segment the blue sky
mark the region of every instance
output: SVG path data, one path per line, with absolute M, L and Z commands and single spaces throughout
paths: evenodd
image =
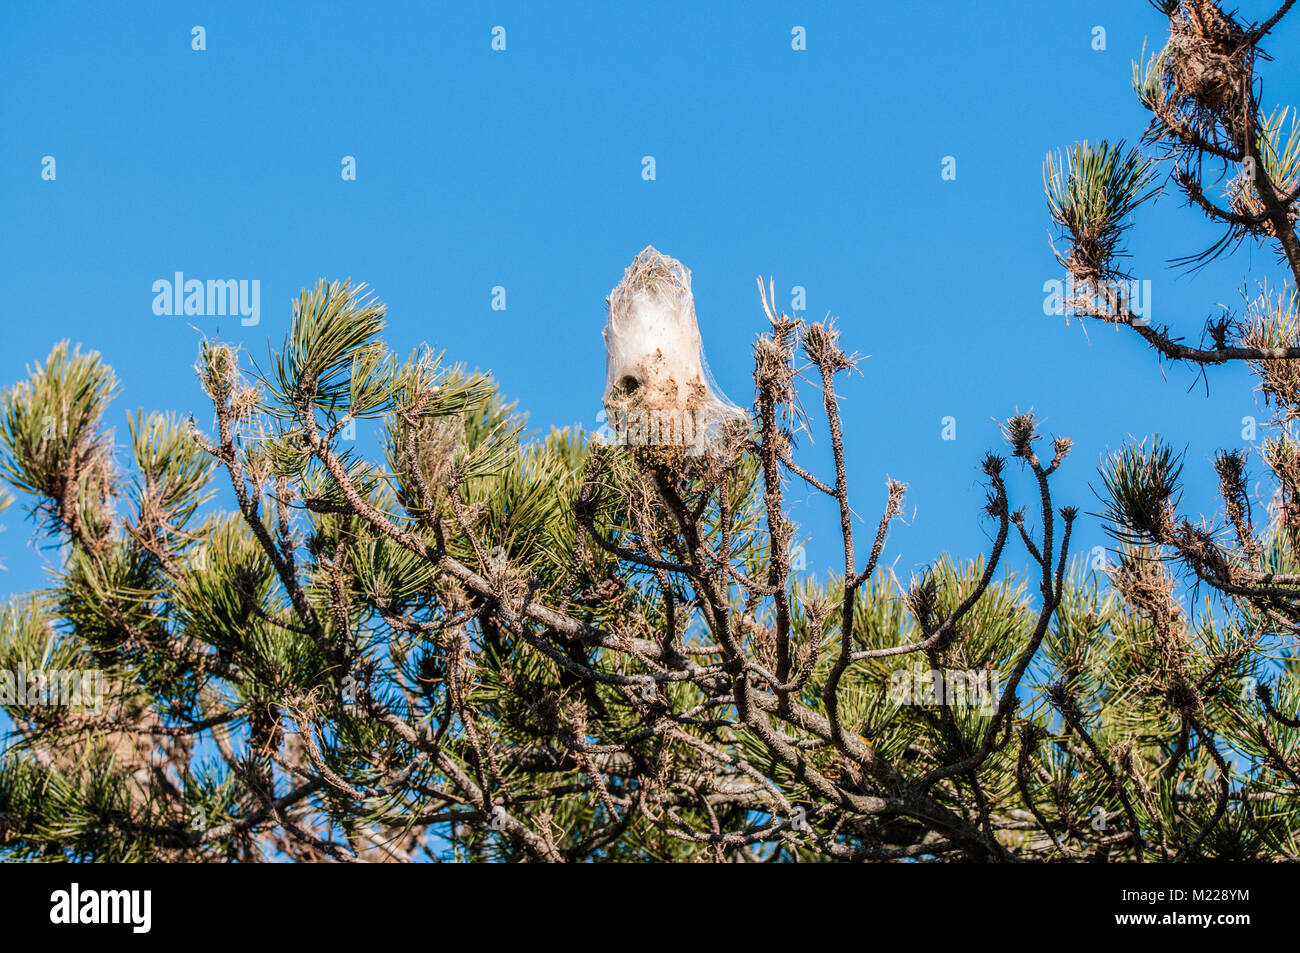
M 389 306 L 388 341 L 401 353 L 426 342 L 494 375 L 539 431 L 576 422 L 595 428 L 604 378 L 604 299 L 636 252 L 650 243 L 690 266 L 708 359 L 721 387 L 740 404 L 752 398 L 751 341 L 765 327 L 754 278 L 770 275 L 787 306 L 793 285 L 806 287 L 807 319 L 838 315 L 846 347 L 871 356 L 842 388 L 855 511 L 874 526 L 888 475 L 910 484 L 906 525 L 895 528 L 886 557 L 904 575 L 946 550 L 969 557 L 988 547 L 978 469 L 984 450 L 1000 446 L 994 421 L 1031 407 L 1077 447 L 1057 483 L 1057 502 L 1092 511 L 1099 455 L 1152 431 L 1187 449 L 1190 510 L 1213 509 L 1213 450 L 1241 444 L 1242 416 L 1266 417 L 1244 369 L 1211 369 L 1209 397 L 1188 368 L 1162 369 L 1137 336 L 1043 315 L 1043 283 L 1056 277 L 1040 177 L 1044 153 L 1079 139 L 1137 139 L 1146 121 L 1130 90 L 1130 61 L 1164 36 L 1162 17 L 1136 1 L 950 3 L 311 4 L 307 11 L 264 3 L 9 4 L 0 33 L 0 260 L 5 318 L 0 383 L 9 385 L 63 337 L 102 352 L 124 384 L 112 421 L 124 437 L 127 410 L 173 410 L 211 421 L 192 370 L 200 331 L 241 343 L 260 356 L 287 331 L 291 298 L 321 277 L 367 281 Z M 1208 246 L 1214 233 L 1172 195 L 1139 213 L 1130 244 L 1134 276 L 1152 281 L 1153 317 L 1194 341 L 1219 304 L 1239 305 L 1244 281 L 1280 280 L 1271 251 L 1249 250 L 1192 276 L 1165 267 L 1166 259 Z M 261 280 L 261 322 L 154 315 L 152 283 L 179 270 L 188 277 Z M 45 582 L 31 527 L 17 505 L 2 515 L 0 590 L 23 591 Z M 837 566 L 836 521 L 829 505 L 798 506 L 811 570 Z M 1300 104 L 1297 74 L 1266 63 L 1266 100 Z M 1078 526 L 1076 552 L 1108 542 L 1094 518 Z M 1266 47 L 1280 54 L 1299 40 L 1297 22 L 1286 22 Z M 820 432 L 804 461 L 828 474 L 828 446 Z M 1243 0 L 1242 16 L 1262 19 L 1274 4 Z M 941 440 L 942 417 L 956 417 L 958 440 Z M 342 156 L 356 157 L 357 180 L 341 179 Z M 206 28 L 206 51 L 191 50 L 193 26 Z M 493 286 L 506 288 L 506 311 L 491 310 Z M 794 26 L 806 28 L 807 50 L 790 49 Z M 943 156 L 956 157 L 956 180 L 940 178 Z M 490 49 L 496 25 L 506 27 L 506 51 Z M 655 156 L 656 180 L 641 179 L 644 155 Z M 57 179 L 41 179 L 45 155 L 56 157 Z M 1093 26 L 1106 28 L 1106 50 L 1092 50 Z

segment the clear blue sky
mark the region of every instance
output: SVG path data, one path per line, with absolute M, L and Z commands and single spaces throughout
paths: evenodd
M 1265 416 L 1242 369 L 1211 369 L 1209 398 L 1184 367 L 1163 373 L 1136 336 L 1043 315 L 1043 282 L 1056 277 L 1040 180 L 1044 152 L 1079 139 L 1138 138 L 1146 121 L 1130 90 L 1130 61 L 1165 33 L 1158 13 L 1135 1 L 950 3 L 286 4 L 244 3 L 6 4 L 0 34 L 0 261 L 4 314 L 0 383 L 10 384 L 63 337 L 101 351 L 124 383 L 113 421 L 123 436 L 128 409 L 170 409 L 211 421 L 192 371 L 200 330 L 264 351 L 287 330 L 290 298 L 321 277 L 366 280 L 389 306 L 389 342 L 403 353 L 425 341 L 494 374 L 541 431 L 579 421 L 594 428 L 604 379 L 603 300 L 637 250 L 651 243 L 691 267 L 708 360 L 723 389 L 740 404 L 752 397 L 751 339 L 764 328 L 754 277 L 771 275 L 784 302 L 794 284 L 807 287 L 807 318 L 838 315 L 847 347 L 871 356 L 843 389 L 855 510 L 874 525 L 888 474 L 909 483 L 908 525 L 895 528 L 887 558 L 904 574 L 947 550 L 969 557 L 987 546 L 978 466 L 985 449 L 999 446 L 994 419 L 1031 407 L 1077 446 L 1057 485 L 1057 501 L 1092 511 L 1099 454 L 1154 430 L 1188 450 L 1191 509 L 1213 508 L 1213 450 L 1239 444 L 1243 415 Z M 1242 279 L 1280 278 L 1271 254 L 1254 250 L 1191 277 L 1165 268 L 1165 259 L 1208 245 L 1212 232 L 1172 197 L 1138 214 L 1132 271 L 1153 281 L 1153 316 L 1194 340 L 1219 303 L 1239 304 Z M 190 277 L 260 279 L 262 322 L 154 316 L 152 283 L 179 270 Z M 44 582 L 30 527 L 17 505 L 2 515 L 0 590 L 21 591 Z M 833 512 L 820 503 L 798 509 L 814 570 L 837 565 Z M 1265 65 L 1267 99 L 1300 104 L 1296 72 Z M 1267 46 L 1277 53 L 1297 48 L 1298 22 L 1286 22 Z M 1107 542 L 1093 518 L 1078 528 L 1076 550 Z M 1242 15 L 1262 18 L 1275 4 L 1243 0 Z M 829 473 L 825 439 L 805 459 Z M 356 156 L 357 181 L 341 180 L 342 156 Z M 957 418 L 958 440 L 941 441 L 943 416 Z M 940 179 L 943 156 L 957 158 L 957 180 Z M 793 26 L 806 27 L 807 51 L 791 50 Z M 642 181 L 642 156 L 656 157 L 657 180 Z M 205 27 L 207 51 L 191 50 L 192 26 Z M 507 311 L 490 309 L 495 285 L 507 288 Z M 506 27 L 507 51 L 490 50 L 495 25 Z M 57 180 L 41 180 L 43 156 L 56 157 Z M 1095 25 L 1106 28 L 1106 51 L 1090 48 Z

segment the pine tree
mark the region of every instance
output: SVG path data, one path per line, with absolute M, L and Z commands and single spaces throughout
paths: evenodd
M 1110 648 L 1102 683 L 1088 677 L 1052 684 L 1047 697 L 1097 758 L 1115 762 L 1104 773 L 1125 778 L 1125 812 L 1163 858 L 1295 856 L 1294 826 L 1300 770 L 1300 685 L 1295 644 L 1300 622 L 1297 506 L 1300 452 L 1288 426 L 1300 413 L 1300 321 L 1295 290 L 1300 281 L 1300 244 L 1295 231 L 1300 180 L 1300 134 L 1293 109 L 1266 106 L 1258 66 L 1270 59 L 1260 45 L 1295 3 L 1289 0 L 1262 24 L 1246 24 L 1208 0 L 1157 0 L 1152 5 L 1168 18 L 1169 38 L 1159 51 L 1133 66 L 1134 88 L 1152 117 L 1139 149 L 1105 143 L 1076 144 L 1065 157 L 1049 154 L 1044 169 L 1050 213 L 1070 251 L 1057 256 L 1070 278 L 1065 304 L 1074 314 L 1133 330 L 1165 359 L 1189 364 L 1205 375 L 1210 367 L 1236 361 L 1249 365 L 1275 415 L 1259 450 L 1275 494 L 1264 515 L 1252 512 L 1246 448 L 1221 450 L 1214 461 L 1224 508 L 1221 515 L 1195 521 L 1180 512 L 1183 459 L 1158 436 L 1113 454 L 1102 468 L 1104 515 L 1118 546 L 1118 564 L 1110 574 L 1129 624 L 1129 635 Z M 1207 250 L 1173 262 L 1194 269 L 1247 243 L 1274 247 L 1281 270 L 1281 290 L 1263 287 L 1239 316 L 1228 311 L 1205 326 L 1200 346 L 1193 348 L 1135 307 L 1129 275 L 1120 270 L 1121 244 L 1135 210 L 1171 185 L 1223 232 Z M 1205 596 L 1199 611 L 1176 593 L 1180 582 Z M 1174 835 L 1188 821 L 1202 829 L 1191 838 Z M 1097 708 L 1097 689 L 1121 696 Z M 1095 724 L 1093 743 L 1082 732 Z
M 1010 511 L 999 457 L 985 460 L 997 541 L 986 563 L 941 563 L 901 598 L 877 567 L 888 524 L 901 510 L 903 486 L 890 482 L 865 566 L 856 561 L 835 381 L 854 366 L 831 327 L 776 315 L 756 346 L 756 424 L 734 423 L 706 453 L 647 454 L 567 430 L 528 442 L 522 418 L 488 380 L 422 351 L 399 361 L 380 341 L 385 309 L 360 288 L 323 282 L 296 301 L 290 334 L 260 370 L 229 344 L 204 341 L 196 368 L 216 421 L 212 430 L 162 414 L 129 416 L 125 454 L 103 421 L 118 384 L 99 356 L 60 345 L 0 405 L 0 467 L 69 556 L 53 587 L 12 602 L 3 615 L 0 670 L 103 672 L 103 704 L 32 704 L 31 696 L 2 698 L 19 734 L 0 768 L 4 850 L 12 856 L 93 858 L 580 859 L 1007 857 L 1026 825 L 1000 813 L 1014 756 L 1007 749 L 1017 688 L 1065 591 L 1064 556 L 1073 512 L 1052 513 L 1047 479 L 1069 447 L 1060 440 L 1051 466 L 1038 463 L 1030 418 L 1008 422 L 1013 451 L 1039 475 L 1047 532 L 1039 608 L 1016 583 L 994 581 L 1013 524 L 1024 534 L 1022 517 Z M 839 500 L 845 533 L 845 574 L 825 581 L 795 574 L 783 492 L 792 476 Z M 823 386 L 837 473 L 825 483 L 794 462 L 796 347 L 801 346 Z M 383 461 L 363 460 L 340 435 L 355 420 L 377 421 L 383 433 Z M 932 684 L 919 671 L 975 673 Z M 219 477 L 230 487 L 232 508 L 215 505 Z
M 1218 461 L 1235 546 L 1175 515 L 1181 460 L 1161 443 L 1126 448 L 1104 471 L 1120 558 L 1110 580 L 1067 570 L 1075 508 L 1055 505 L 1051 483 L 1072 445 L 1056 436 L 1048 458 L 1031 414 L 1005 420 L 1006 457 L 984 457 L 990 551 L 971 562 L 943 556 L 904 587 L 881 565 L 888 529 L 902 511 L 905 486 L 887 481 L 866 540 L 858 534 L 850 464 L 836 392 L 857 364 L 830 322 L 803 324 L 762 301 L 769 326 L 754 345 L 754 405 L 701 453 L 647 453 L 569 428 L 537 439 L 491 380 L 422 350 L 400 359 L 381 340 L 386 311 L 364 288 L 324 281 L 295 301 L 290 332 L 262 367 L 229 343 L 203 341 L 196 367 L 213 423 L 135 411 L 121 446 L 106 420 L 118 383 L 99 355 L 61 344 L 0 402 L 0 471 L 67 556 L 50 588 L 12 600 L 0 615 L 0 699 L 16 730 L 0 764 L 0 856 L 14 859 L 293 860 L 1160 860 L 1295 858 L 1300 689 L 1294 663 L 1293 504 L 1300 454 L 1281 430 L 1267 457 L 1281 487 L 1268 530 L 1254 531 L 1239 454 Z M 1202 3 L 1166 4 L 1171 43 L 1139 76 L 1139 93 L 1157 115 L 1147 145 L 1169 149 L 1183 191 L 1202 189 L 1192 149 L 1255 155 L 1257 176 L 1232 193 L 1230 230 L 1279 242 L 1294 272 L 1295 150 L 1241 82 L 1275 20 L 1248 30 Z M 1129 311 L 1115 266 L 1128 218 L 1157 185 L 1150 158 L 1100 143 L 1049 160 L 1045 175 L 1080 313 L 1131 326 L 1173 359 L 1251 361 L 1288 421 L 1294 309 L 1217 330 L 1214 351 L 1188 350 Z M 798 570 L 787 493 L 792 483 L 830 497 L 840 516 L 844 565 L 826 577 Z M 16 673 L 102 673 L 102 692 L 57 705 L 17 691 Z M 1181 566 L 1222 596 L 1203 613 L 1179 602 L 1169 565 Z M 801 434 L 825 431 L 835 471 L 820 477 L 798 462 Z M 382 433 L 380 458 L 368 459 L 342 436 L 358 420 Z M 1026 471 L 1035 491 L 1031 516 L 1009 499 L 1007 465 Z M 1032 567 L 1024 578 L 1007 571 L 1013 553 Z

